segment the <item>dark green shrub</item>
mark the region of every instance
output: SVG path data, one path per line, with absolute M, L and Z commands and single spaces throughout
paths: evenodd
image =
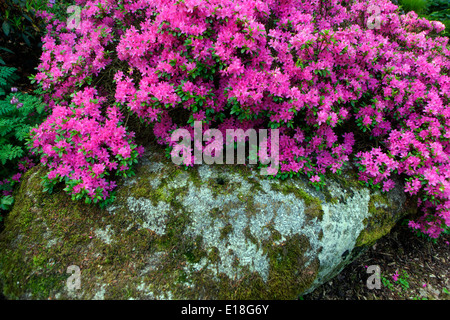
M 45 20 L 39 17 L 39 11 L 45 11 L 54 14 L 56 19 L 66 20 L 68 6 L 75 4 L 75 0 L 61 0 L 55 1 L 55 4 L 51 5 L 49 0 L 2 0 L 0 4 L 0 65 L 6 65 L 4 58 L 5 52 L 12 54 L 19 60 L 22 60 L 24 56 L 33 61 L 29 67 L 33 68 L 37 66 L 39 55 L 40 57 L 42 44 L 41 37 L 45 34 L 46 26 Z
M 450 36 L 450 1 L 448 0 L 432 0 L 428 2 L 428 13 L 425 17 L 429 20 L 435 20 L 440 21 L 444 24 L 446 28 L 444 34 L 442 35 L 446 36 Z
M 428 12 L 431 13 L 437 11 L 445 10 L 446 9 L 450 9 L 450 1 L 446 0 L 429 0 L 428 3 Z
M 418 15 L 425 14 L 427 10 L 427 1 L 425 0 L 399 0 L 399 4 L 403 9 L 406 13 L 413 11 L 417 13 Z
M 0 211 L 8 210 L 13 203 L 13 199 L 11 195 L 12 190 L 15 184 L 20 181 L 20 175 L 19 171 L 24 171 L 32 165 L 32 161 L 28 157 L 28 152 L 25 144 L 28 138 L 31 128 L 41 123 L 46 118 L 45 106 L 39 97 L 24 93 L 18 92 L 17 88 L 11 86 L 18 77 L 15 73 L 15 68 L 0 66 Z
M 15 46 L 22 42 L 26 44 L 29 47 L 37 46 L 40 42 L 40 38 L 44 30 L 44 26 L 41 20 L 36 15 L 37 11 L 45 9 L 46 5 L 46 0 L 5 0 L 3 4 L 0 8 L 0 20 L 3 21 L 1 27 L 1 31 L 5 40 L 10 41 Z

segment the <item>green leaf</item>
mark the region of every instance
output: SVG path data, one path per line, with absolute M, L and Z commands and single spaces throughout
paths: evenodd
M 38 114 L 42 114 L 43 113 L 45 109 L 45 105 L 43 104 L 39 104 L 37 108 L 36 107 L 36 112 L 37 110 Z
M 6 21 L 4 21 L 2 25 L 3 32 L 4 32 L 6 36 L 8 36 L 10 32 L 10 26 L 8 22 Z
M 9 196 L 2 197 L 1 201 L 2 205 L 10 206 L 11 205 L 14 203 L 14 199 L 11 195 L 7 195 Z
M 1 50 L 8 52 L 12 54 L 14 54 L 14 52 L 9 49 L 4 47 L 0 47 L 0 51 Z

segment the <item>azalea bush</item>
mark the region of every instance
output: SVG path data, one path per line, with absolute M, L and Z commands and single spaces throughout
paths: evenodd
M 302 0 L 280 1 L 232 0 L 77 0 L 81 10 L 80 24 L 73 28 L 45 13 L 49 32 L 43 39 L 43 53 L 36 77 L 53 112 L 44 124 L 34 131 L 31 147 L 51 169 L 46 182 L 64 181 L 68 192 L 75 198 L 106 200 L 114 186 L 112 178 L 117 173 L 128 175 L 132 164 L 143 151 L 133 140 L 133 133 L 121 119 L 133 115 L 151 127 L 160 144 L 166 146 L 169 152 L 175 143 L 169 138 L 175 129 L 185 128 L 193 132 L 193 121 L 202 121 L 203 129 L 216 128 L 223 131 L 234 128 L 264 128 L 279 129 L 280 168 L 277 179 L 306 174 L 314 186 L 321 187 L 327 173 L 340 174 L 345 164 L 356 164 L 362 184 L 388 192 L 395 187 L 396 177 L 404 180 L 406 193 L 416 196 L 423 215 L 409 225 L 432 237 L 438 237 L 444 227 L 450 225 L 450 136 L 449 79 L 450 57 L 448 38 L 440 36 L 445 28 L 442 23 L 419 18 L 414 11 L 400 16 L 397 6 L 388 1 Z M 207 144 L 195 148 L 208 148 Z
M 424 16 L 429 20 L 437 20 L 442 22 L 446 27 L 444 34 L 446 36 L 450 36 L 450 2 L 446 0 L 430 0 L 428 3 L 428 13 Z
M 45 191 L 51 191 L 58 182 L 65 182 L 66 186 L 64 190 L 72 195 L 73 200 L 84 199 L 86 203 L 95 202 L 100 202 L 104 205 L 114 199 L 109 195 L 116 185 L 113 180 L 109 181 L 105 178 L 111 173 L 125 177 L 133 175 L 132 165 L 137 162 L 137 158 L 142 148 L 132 143 L 134 132 L 127 132 L 121 124 L 122 116 L 117 107 L 109 106 L 104 117 L 101 113 L 101 104 L 105 101 L 105 97 L 99 97 L 95 89 L 91 88 L 86 88 L 74 94 L 70 105 L 58 105 L 54 107 L 53 112 L 39 128 L 32 130 L 33 141 L 31 141 L 33 153 L 39 153 L 42 162 L 52 169 L 44 179 Z

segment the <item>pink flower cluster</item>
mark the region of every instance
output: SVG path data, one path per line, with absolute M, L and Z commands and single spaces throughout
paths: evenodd
M 362 182 L 389 191 L 394 187 L 394 174 L 406 179 L 405 192 L 420 195 L 419 205 L 424 209 L 424 218 L 410 224 L 433 237 L 437 237 L 445 224 L 450 227 L 450 164 L 450 111 L 449 107 L 450 85 L 450 53 L 447 38 L 439 37 L 444 25 L 419 18 L 414 12 L 399 16 L 397 6 L 386 0 L 323 1 L 289 0 L 284 1 L 268 0 L 76 0 L 83 7 L 79 29 L 66 30 L 62 22 L 52 21 L 44 41 L 42 60 L 36 78 L 46 91 L 48 101 L 54 109 L 53 116 L 38 131 L 46 132 L 47 139 L 35 141 L 35 148 L 42 148 L 44 161 L 53 160 L 54 176 L 72 174 L 77 178 L 91 174 L 97 177 L 109 166 L 101 167 L 80 163 L 67 136 L 82 114 L 71 106 L 64 105 L 79 88 L 98 83 L 113 71 L 114 101 L 122 109 L 135 114 L 151 125 L 160 143 L 171 148 L 170 133 L 177 128 L 190 128 L 194 120 L 202 120 L 204 131 L 211 127 L 221 128 L 246 127 L 280 129 L 280 177 L 305 173 L 316 186 L 322 185 L 326 171 L 340 173 L 343 165 L 356 159 Z M 100 129 L 98 108 L 90 107 L 93 113 L 83 141 L 94 154 L 98 154 L 93 128 Z M 54 142 L 58 134 L 55 126 L 48 132 L 50 123 L 66 126 L 69 121 L 71 130 L 65 131 L 66 138 Z M 372 18 L 371 5 L 380 7 L 379 25 L 373 28 L 369 22 Z M 105 182 L 97 186 L 86 180 L 82 185 L 92 193 L 95 188 L 112 189 Z M 62 158 L 54 148 L 70 155 L 68 162 L 57 160 Z M 185 115 L 189 118 L 189 122 L 179 122 Z M 108 122 L 118 115 L 116 108 L 114 112 Z
M 26 172 L 29 169 L 36 165 L 35 164 L 31 158 L 25 156 L 18 161 L 18 170 L 20 171 L 14 174 L 9 178 L 4 179 L 0 181 L 0 191 L 1 189 L 0 197 L 5 196 L 12 195 L 13 191 L 13 187 L 16 183 L 20 183 L 20 178 L 22 177 L 22 173 Z
M 132 140 L 134 133 L 128 133 L 121 123 L 123 117 L 117 107 L 113 106 L 107 107 L 106 116 L 101 115 L 101 105 L 106 99 L 98 96 L 95 88 L 86 87 L 74 95 L 70 106 L 55 105 L 51 115 L 36 129 L 32 129 L 31 134 L 33 141 L 31 147 L 32 152 L 40 154 L 41 162 L 46 165 L 52 170 L 46 175 L 47 184 L 51 185 L 64 180 L 67 184 L 65 191 L 69 192 L 75 200 L 86 196 L 87 202 L 92 201 L 106 200 L 116 185 L 114 181 L 109 181 L 104 177 L 113 171 L 126 177 L 131 171 L 131 166 L 143 151 L 142 147 L 137 147 Z

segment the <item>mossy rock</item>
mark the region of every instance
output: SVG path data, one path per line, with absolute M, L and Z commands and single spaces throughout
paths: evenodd
M 185 170 L 174 165 L 160 153 L 150 151 L 141 159 L 134 178 L 119 182 L 115 202 L 104 210 L 92 205 L 71 201 L 61 188 L 56 188 L 52 194 L 43 193 L 40 182 L 46 168 L 38 166 L 28 171 L 15 195 L 16 203 L 5 221 L 5 228 L 0 237 L 0 278 L 4 295 L 10 299 L 295 299 L 300 295 L 307 293 L 336 275 L 361 252 L 389 231 L 407 212 L 404 205 L 406 198 L 400 186 L 387 194 L 376 193 L 360 186 L 353 171 L 347 170 L 342 177 L 328 177 L 326 191 L 319 192 L 309 186 L 306 180 L 295 178 L 279 181 L 262 176 L 253 166 L 203 165 Z M 72 277 L 68 270 L 68 266 L 77 266 L 80 271 L 80 289 L 70 287 Z

